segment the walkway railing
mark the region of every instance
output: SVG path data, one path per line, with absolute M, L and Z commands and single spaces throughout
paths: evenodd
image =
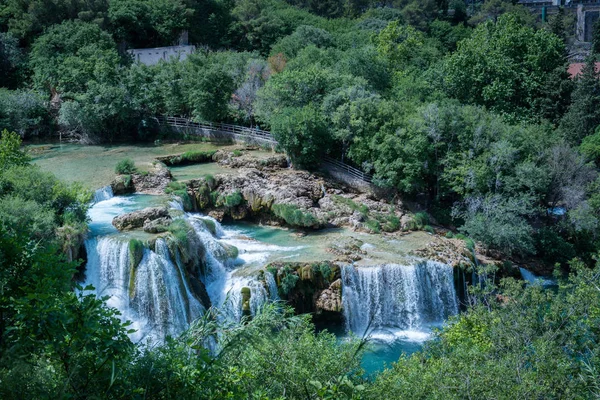
M 220 123 L 198 123 L 186 118 L 162 116 L 157 117 L 159 123 L 181 128 L 204 129 L 217 131 L 231 134 L 235 136 L 248 137 L 253 137 L 274 144 L 278 144 L 270 132 L 258 129 L 239 126 L 235 125 Z
M 157 116 L 159 123 L 175 127 L 181 128 L 216 131 L 232 135 L 235 138 L 253 138 L 276 145 L 279 144 L 269 131 L 229 124 L 217 123 L 198 123 L 186 118 L 179 117 Z M 372 176 L 356 168 L 350 166 L 336 159 L 326 156 L 322 163 L 328 166 L 339 169 L 351 177 L 368 183 L 372 183 Z
M 350 166 L 340 161 L 327 156 L 324 156 L 324 163 L 335 167 L 341 169 L 348 174 L 357 179 L 364 181 L 368 183 L 372 183 L 372 176 L 356 168 Z

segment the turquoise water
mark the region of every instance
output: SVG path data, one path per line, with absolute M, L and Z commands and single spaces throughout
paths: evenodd
M 120 233 L 112 224 L 113 217 L 148 207 L 166 206 L 171 198 L 171 196 L 139 194 L 134 195 L 114 197 L 108 200 L 100 202 L 92 206 L 88 212 L 88 215 L 91 219 L 88 225 L 92 236 L 97 236 Z
M 371 345 L 371 350 L 364 355 L 361 365 L 367 376 L 371 376 L 387 368 L 391 367 L 391 364 L 397 361 L 402 354 L 409 355 L 420 350 L 423 346 L 424 342 L 417 341 L 398 340 L 391 342 L 373 342 Z

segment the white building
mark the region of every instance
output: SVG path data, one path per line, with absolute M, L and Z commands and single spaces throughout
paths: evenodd
M 184 60 L 195 51 L 195 46 L 191 45 L 179 45 L 175 46 L 140 49 L 133 49 L 127 50 L 129 54 L 131 54 L 135 62 L 138 62 L 147 65 L 155 65 L 161 60 L 168 61 L 173 60 L 177 60 L 179 61 Z

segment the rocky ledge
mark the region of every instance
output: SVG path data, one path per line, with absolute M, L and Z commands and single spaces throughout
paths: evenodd
M 149 172 L 117 175 L 111 184 L 111 187 L 115 195 L 120 195 L 132 193 L 159 194 L 163 194 L 172 178 L 172 176 L 169 170 L 163 163 L 155 162 Z
M 399 201 L 391 202 L 377 198 L 374 193 L 357 191 L 323 175 L 290 169 L 284 156 L 277 155 L 264 159 L 260 159 L 247 155 L 236 157 L 229 155 L 222 155 L 218 162 L 235 169 L 232 173 L 191 180 L 185 183 L 184 201 L 190 211 L 199 211 L 207 213 L 217 219 L 231 218 L 236 220 L 249 219 L 272 225 L 285 225 L 302 228 L 319 228 L 327 226 L 346 226 L 358 230 L 373 232 L 391 232 L 410 227 L 411 219 Z
M 114 218 L 112 222 L 113 226 L 119 230 L 122 231 L 132 230 L 142 228 L 147 232 L 154 233 L 163 232 L 166 226 L 170 225 L 172 220 L 166 207 L 149 207 L 144 209 L 125 214 L 120 215 Z

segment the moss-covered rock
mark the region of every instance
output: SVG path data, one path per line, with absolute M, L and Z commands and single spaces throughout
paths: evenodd
M 245 316 L 251 316 L 251 309 L 250 305 L 251 295 L 251 289 L 248 287 L 244 287 L 241 289 L 242 305 L 242 314 Z

